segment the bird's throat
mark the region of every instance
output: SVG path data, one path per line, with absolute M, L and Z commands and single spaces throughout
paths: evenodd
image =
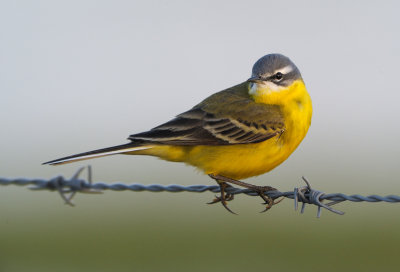
M 291 85 L 287 87 L 278 87 L 273 84 L 266 84 L 250 83 L 248 89 L 249 87 L 249 95 L 253 98 L 255 102 L 259 103 L 280 105 L 284 106 L 289 102 L 297 99 L 304 96 L 307 92 L 303 80 L 297 80 Z

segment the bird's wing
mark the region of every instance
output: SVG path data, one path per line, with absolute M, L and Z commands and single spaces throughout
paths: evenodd
M 224 145 L 241 144 L 261 142 L 280 134 L 285 130 L 284 119 L 279 106 L 256 103 L 248 96 L 247 83 L 243 83 L 229 89 L 222 91 L 211 96 L 190 110 L 179 115 L 174 119 L 170 121 L 145 132 L 132 135 L 127 138 L 135 142 L 141 142 L 174 145 Z

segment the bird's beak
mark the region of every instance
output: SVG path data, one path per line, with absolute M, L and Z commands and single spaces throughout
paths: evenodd
M 261 78 L 257 76 L 253 76 L 255 77 L 250 77 L 247 81 L 247 82 L 258 83 L 262 83 L 264 80 Z

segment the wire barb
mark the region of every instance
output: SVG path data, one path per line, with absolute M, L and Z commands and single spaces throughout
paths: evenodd
M 120 191 L 131 191 L 140 192 L 144 191 L 153 192 L 195 192 L 200 193 L 208 191 L 214 193 L 220 193 L 220 188 L 216 185 L 195 185 L 185 186 L 173 184 L 169 185 L 153 184 L 148 185 L 140 184 L 132 184 L 128 185 L 120 183 L 109 184 L 101 182 L 95 183 L 92 182 L 92 169 L 89 165 L 87 168 L 88 172 L 87 181 L 79 178 L 85 167 L 80 168 L 69 180 L 60 175 L 49 180 L 41 179 L 32 179 L 16 178 L 12 179 L 0 177 L 0 185 L 17 185 L 21 186 L 32 185 L 31 190 L 42 190 L 57 191 L 67 205 L 74 206 L 72 200 L 77 193 L 93 193 L 97 194 L 101 193 L 105 190 Z M 339 193 L 331 194 L 326 194 L 320 191 L 312 189 L 308 180 L 304 177 L 301 177 L 306 184 L 306 186 L 295 188 L 294 191 L 282 192 L 277 190 L 264 192 L 266 196 L 274 200 L 283 197 L 293 199 L 295 210 L 298 210 L 298 203 L 302 202 L 301 213 L 304 213 L 306 204 L 311 204 L 317 206 L 317 217 L 320 217 L 322 208 L 343 216 L 344 212 L 334 209 L 330 206 L 346 201 L 359 202 L 370 202 L 374 203 L 379 202 L 397 203 L 400 202 L 400 196 L 392 195 L 384 196 L 372 195 L 368 196 L 354 195 L 347 195 Z M 259 196 L 259 193 L 248 189 L 241 189 L 232 186 L 224 189 L 226 193 L 233 196 L 239 194 L 243 194 L 251 196 Z M 329 200 L 332 202 L 323 203 L 324 200 Z
M 316 190 L 312 189 L 309 181 L 303 175 L 302 179 L 307 185 L 302 187 L 294 189 L 294 206 L 296 211 L 298 208 L 298 201 L 302 202 L 301 213 L 304 213 L 306 203 L 315 205 L 318 207 L 317 214 L 317 218 L 320 218 L 321 212 L 321 208 L 324 208 L 332 212 L 340 215 L 344 215 L 344 212 L 331 208 L 330 206 L 337 204 L 345 200 L 339 200 L 330 202 L 326 204 L 322 203 L 323 199 L 321 199 L 326 193 Z
M 101 195 L 102 191 L 97 189 L 91 188 L 93 184 L 92 181 L 92 170 L 91 165 L 87 166 L 88 174 L 87 181 L 78 178 L 85 168 L 85 167 L 79 168 L 72 177 L 68 180 L 61 176 L 58 176 L 46 182 L 34 183 L 35 187 L 31 187 L 28 189 L 35 190 L 57 190 L 61 197 L 65 202 L 65 204 L 72 206 L 76 206 L 72 201 L 73 197 L 75 196 L 77 192 L 86 193 L 96 193 Z

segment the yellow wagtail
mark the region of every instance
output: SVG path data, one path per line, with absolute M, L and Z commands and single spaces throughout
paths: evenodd
M 191 109 L 179 115 L 174 119 L 148 131 L 129 136 L 130 143 L 120 145 L 82 153 L 50 161 L 44 164 L 54 165 L 116 154 L 145 155 L 155 156 L 168 161 L 183 162 L 196 167 L 218 182 L 222 194 L 211 203 L 221 202 L 226 209 L 232 212 L 226 205 L 226 201 L 233 199 L 233 195 L 224 192 L 229 183 L 239 185 L 257 192 L 268 203 L 267 210 L 275 203 L 263 193 L 274 188 L 267 186 L 257 186 L 243 182 L 239 180 L 268 172 L 286 160 L 304 138 L 311 124 L 312 104 L 299 70 L 290 59 L 280 54 L 269 54 L 261 58 L 254 64 L 251 77 L 247 81 L 212 95 Z

